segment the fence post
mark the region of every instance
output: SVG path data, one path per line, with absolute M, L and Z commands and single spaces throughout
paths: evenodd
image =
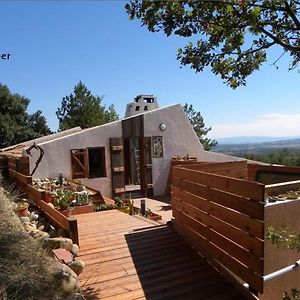
M 72 238 L 73 243 L 78 245 L 79 247 L 79 240 L 78 231 L 77 220 L 71 217 L 71 218 L 67 219 L 69 220 L 69 233 L 71 240 Z

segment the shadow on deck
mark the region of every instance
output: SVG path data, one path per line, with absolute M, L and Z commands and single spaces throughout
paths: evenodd
M 215 270 L 188 245 L 170 226 L 133 233 L 125 236 L 132 259 L 144 293 L 145 298 L 149 300 L 186 299 L 243 299 L 243 297 Z
M 78 216 L 80 241 L 81 245 L 79 259 L 85 260 L 86 268 L 80 277 L 85 297 L 89 300 L 99 299 L 112 300 L 123 300 L 144 299 L 153 300 L 182 299 L 189 300 L 194 299 L 227 300 L 241 300 L 245 298 L 200 256 L 168 225 L 152 226 L 146 222 L 116 211 L 111 212 Z

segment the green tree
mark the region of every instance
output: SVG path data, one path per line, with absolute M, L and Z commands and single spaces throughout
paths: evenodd
M 0 84 L 0 148 L 2 148 L 46 135 L 51 132 L 48 126 L 45 118 L 40 111 L 38 111 L 32 115 L 28 114 L 27 109 L 30 102 L 28 98 L 21 96 L 17 94 L 12 94 L 8 87 L 6 85 Z
M 287 1 L 277 0 L 225 0 L 221 1 L 215 0 L 167 0 L 163 1 L 143 0 L 132 0 L 124 6 L 131 19 L 137 18 L 141 20 L 142 26 L 146 26 L 150 32 L 163 31 L 168 37 L 172 34 L 189 38 L 195 36 L 197 40 L 195 43 L 189 42 L 183 49 L 179 49 L 177 57 L 183 67 L 188 65 L 198 73 L 206 67 L 210 66 L 212 72 L 222 78 L 227 84 L 233 88 L 246 84 L 246 77 L 256 70 L 267 60 L 267 50 L 274 46 L 279 46 L 283 53 L 278 57 L 278 61 L 285 52 L 291 56 L 289 70 L 297 68 L 300 58 L 300 23 L 299 19 L 300 1 L 292 0 Z
M 186 102 L 183 108 L 183 109 L 193 128 L 203 146 L 205 150 L 209 150 L 215 146 L 217 145 L 217 141 L 209 139 L 210 138 L 205 137 L 210 130 L 211 132 L 212 127 L 206 128 L 205 125 L 203 118 L 200 113 L 200 112 L 195 111 L 195 110 L 192 105 L 188 105 Z
M 118 115 L 115 110 L 114 105 L 110 105 L 107 110 L 104 105 L 100 105 L 104 97 L 93 96 L 90 90 L 80 81 L 74 88 L 74 93 L 72 93 L 68 96 L 62 98 L 61 107 L 57 109 L 56 114 L 58 118 L 59 122 L 59 129 L 60 131 L 79 126 L 82 128 L 88 128 L 99 125 L 109 122 L 114 121 L 119 119 Z

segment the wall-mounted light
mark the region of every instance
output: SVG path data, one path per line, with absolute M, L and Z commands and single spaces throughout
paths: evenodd
M 167 129 L 167 125 L 165 123 L 161 123 L 159 126 L 159 128 L 161 131 L 165 131 Z

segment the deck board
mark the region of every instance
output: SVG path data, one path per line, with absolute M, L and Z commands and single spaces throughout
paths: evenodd
M 79 258 L 85 262 L 86 266 L 80 278 L 83 293 L 88 300 L 102 299 L 107 300 L 126 300 L 143 299 L 152 300 L 183 299 L 187 300 L 198 299 L 216 300 L 221 299 L 246 299 L 239 291 L 230 284 L 200 256 L 168 225 L 160 225 L 154 226 L 145 220 L 133 217 L 118 211 L 114 210 L 102 212 L 77 215 L 80 246 Z

